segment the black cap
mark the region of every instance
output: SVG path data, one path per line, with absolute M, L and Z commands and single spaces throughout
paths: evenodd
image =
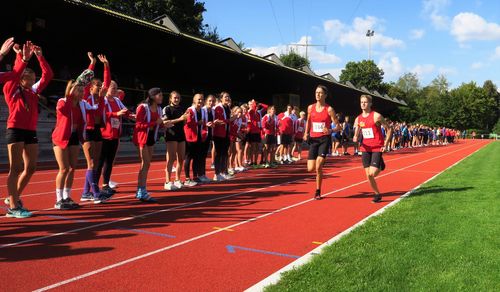
M 159 87 L 156 87 L 149 89 L 148 94 L 150 97 L 153 97 L 162 92 L 160 88 Z

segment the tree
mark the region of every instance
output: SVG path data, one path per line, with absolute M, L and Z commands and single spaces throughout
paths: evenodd
M 343 69 L 339 78 L 341 82 L 345 83 L 345 82 L 349 81 L 358 87 L 364 86 L 370 90 L 380 90 L 384 74 L 384 71 L 377 66 L 372 60 L 364 60 L 359 62 L 351 62 L 353 61 L 347 63 L 345 69 Z
M 236 44 L 240 47 L 240 49 L 243 51 L 249 53 L 252 51 L 250 48 L 247 48 L 244 42 L 241 41 Z
M 419 91 L 421 89 L 419 80 L 417 75 L 418 74 L 409 72 L 402 75 L 395 84 L 395 88 L 396 87 L 403 92 L 405 96 L 409 96 L 413 95 Z
M 204 2 L 200 2 L 197 0 L 141 0 L 137 1 L 127 0 L 85 0 L 88 2 L 148 21 L 164 14 L 168 15 L 179 28 L 182 31 L 196 36 L 203 37 L 209 40 L 220 40 L 216 28 L 212 28 L 203 23 L 203 14 L 206 10 Z
M 291 67 L 296 69 L 300 69 L 304 66 L 310 66 L 310 61 L 306 58 L 300 55 L 292 49 L 286 54 L 280 54 L 279 58 L 286 66 Z
M 441 94 L 448 91 L 451 84 L 444 75 L 441 74 L 431 81 L 431 85 L 429 85 L 439 92 Z

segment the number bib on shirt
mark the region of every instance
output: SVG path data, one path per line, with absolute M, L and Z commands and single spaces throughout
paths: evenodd
M 362 134 L 364 139 L 372 139 L 374 138 L 374 134 L 372 128 L 362 128 L 364 129 L 360 129 L 362 130 Z
M 304 130 L 304 128 L 302 127 L 298 127 L 297 131 L 299 132 L 303 132 Z
M 120 127 L 120 120 L 117 118 L 111 118 L 110 121 L 111 125 L 113 129 L 119 129 Z
M 323 133 L 323 131 L 325 127 L 325 123 L 323 122 L 313 122 L 312 125 L 312 131 L 316 133 Z

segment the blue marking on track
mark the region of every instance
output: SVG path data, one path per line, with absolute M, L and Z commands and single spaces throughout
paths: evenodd
M 269 251 L 262 250 L 244 247 L 232 245 L 227 245 L 226 248 L 229 253 L 236 253 L 236 249 L 253 252 L 266 254 L 284 257 L 295 258 L 295 259 L 299 258 L 299 256 L 281 253 Z

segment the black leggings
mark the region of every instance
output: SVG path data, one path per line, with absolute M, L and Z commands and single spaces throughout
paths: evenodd
M 202 143 L 201 150 L 200 164 L 199 171 L 199 176 L 203 176 L 206 175 L 206 162 L 208 155 L 208 151 L 212 140 L 207 139 L 206 141 Z
M 115 139 L 111 140 L 103 139 L 102 144 L 102 148 L 97 170 L 97 177 L 100 178 L 102 172 L 103 178 L 103 185 L 108 185 L 110 179 L 114 161 L 117 151 L 119 143 L 119 139 Z
M 204 143 L 200 142 L 186 142 L 186 154 L 184 162 L 184 166 L 185 174 L 186 178 L 196 178 L 202 176 L 203 174 L 200 169 L 201 167 L 201 163 L 203 155 L 202 151 Z M 193 177 L 190 176 L 190 170 L 191 160 L 192 162 Z
M 215 150 L 216 152 L 214 161 L 215 167 L 215 174 L 217 174 L 226 173 L 228 160 L 228 152 L 230 144 L 229 138 L 227 136 L 226 138 L 214 137 L 213 140 L 214 140 Z

